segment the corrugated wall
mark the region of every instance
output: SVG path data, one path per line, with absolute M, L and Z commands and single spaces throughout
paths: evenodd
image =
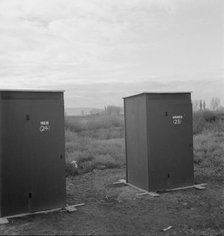
M 147 138 L 146 115 L 146 98 L 145 94 L 140 96 L 130 98 L 126 98 L 124 101 L 125 105 L 125 115 L 126 137 L 126 146 L 127 168 L 127 176 L 128 182 L 139 187 L 148 189 L 148 168 L 147 145 Z
M 163 99 L 153 99 L 148 96 L 148 106 L 147 110 L 148 114 L 148 129 L 149 151 L 149 178 L 150 182 L 149 186 L 149 190 L 165 189 L 178 187 L 192 185 L 193 183 L 193 161 L 192 118 L 192 112 L 190 99 L 188 99 L 183 95 L 177 96 L 175 95 L 172 97 L 160 96 L 165 98 Z
M 64 207 L 66 203 L 65 176 L 65 156 L 64 117 L 63 92 L 33 92 L 5 91 L 0 93 L 1 97 L 1 134 L 2 139 L 1 158 L 1 187 L 2 185 L 1 194 L 1 212 L 2 216 L 6 216 L 57 208 Z

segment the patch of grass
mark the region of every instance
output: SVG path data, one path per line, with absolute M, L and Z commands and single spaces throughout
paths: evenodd
M 70 175 L 74 175 L 91 171 L 95 169 L 116 168 L 120 168 L 125 167 L 125 151 L 124 128 L 123 119 L 121 122 L 121 117 L 100 116 L 96 117 L 78 118 L 70 117 L 66 122 L 66 129 L 65 133 L 66 137 L 66 172 Z M 195 176 L 205 179 L 213 178 L 218 179 L 224 179 L 224 115 L 212 112 L 196 112 L 193 116 L 194 144 L 194 150 Z M 78 168 L 76 168 L 71 163 L 72 161 L 76 161 Z
M 100 155 L 96 156 L 94 161 L 95 165 L 95 168 L 109 168 L 107 169 L 116 168 L 121 168 L 120 163 L 116 162 L 116 160 L 109 154 L 105 154 L 107 155 Z
M 121 165 L 124 165 L 125 163 L 125 158 L 124 139 L 111 139 L 109 140 L 96 140 L 89 145 L 89 151 L 95 155 L 95 156 L 100 155 L 106 155 L 108 154 L 116 161 Z
M 65 168 L 66 177 L 70 176 L 74 176 L 79 174 L 78 170 L 79 169 L 75 167 L 72 163 L 68 162 L 66 162 L 66 170 Z
M 77 133 L 70 130 L 65 130 L 65 136 L 66 144 L 65 142 L 66 159 L 67 157 L 68 159 L 72 152 L 73 153 L 77 151 L 82 152 L 86 150 L 88 145 L 91 141 L 91 138 L 81 136 Z
M 125 156 L 124 143 L 124 139 L 120 139 L 102 140 L 89 139 L 89 141 L 83 145 L 81 149 L 77 145 L 70 142 L 66 144 L 66 152 L 67 150 L 66 159 L 67 163 L 71 163 L 72 161 L 76 161 L 78 165 L 78 169 L 80 173 L 91 171 L 98 168 L 121 168 L 125 166 Z
M 205 127 L 206 123 L 206 122 L 201 112 L 195 112 L 193 115 L 193 134 L 198 134 L 202 132 Z
M 125 166 L 125 161 L 124 138 L 124 131 L 123 118 L 119 116 L 118 117 L 112 116 L 99 116 L 97 117 L 85 117 L 82 121 L 79 116 L 76 118 L 72 117 L 66 119 L 66 128 L 65 132 L 66 140 L 66 169 L 67 175 L 73 175 L 81 173 L 85 173 L 93 170 L 94 169 L 117 168 L 121 168 Z M 76 168 L 71 163 L 72 161 L 76 161 L 78 168 Z M 72 168 L 75 168 L 74 172 L 73 174 Z
M 205 130 L 224 131 L 224 125 L 223 127 L 224 119 L 224 114 L 222 113 L 211 111 L 207 110 L 209 111 L 198 111 L 193 113 L 193 134 L 199 134 L 203 132 Z
M 86 117 L 79 118 L 81 117 L 66 117 L 65 122 L 65 128 L 66 130 L 70 130 L 74 132 L 80 132 L 86 130 L 92 130 L 103 129 L 101 128 L 107 129 L 113 127 L 123 127 L 124 125 L 124 121 L 123 116 L 109 115 L 102 115 L 98 116 Z
M 224 176 L 224 132 L 209 132 L 207 131 L 203 133 L 198 135 L 194 135 L 194 157 L 195 169 L 196 175 L 200 175 L 200 176 L 205 178 L 206 179 L 210 178 L 223 180 Z
M 123 138 L 124 136 L 124 127 L 112 127 L 108 128 L 101 128 L 94 130 L 84 130 L 80 132 L 79 131 L 79 135 L 85 137 L 89 137 L 102 140 L 107 139 Z

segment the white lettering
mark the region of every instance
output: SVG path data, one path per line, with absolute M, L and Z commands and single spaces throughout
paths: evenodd
M 40 125 L 49 125 L 49 121 L 40 121 Z
M 181 115 L 177 115 L 179 116 L 172 116 L 173 119 L 182 119 L 184 117 Z
M 50 122 L 48 121 L 40 121 L 40 132 L 50 131 Z
M 182 124 L 182 119 L 173 119 L 173 124 L 178 125 Z

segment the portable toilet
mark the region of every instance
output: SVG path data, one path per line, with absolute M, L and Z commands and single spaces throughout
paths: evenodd
M 63 91 L 36 91 L 0 90 L 0 177 L 0 217 L 9 216 L 26 213 L 30 213 L 47 210 L 61 208 L 65 206 L 66 199 L 65 178 L 65 146 L 64 123 L 64 106 Z
M 148 191 L 152 191 L 168 189 L 193 185 L 194 180 L 193 169 L 193 146 L 192 123 L 192 114 L 191 93 L 187 92 L 185 93 L 143 93 L 124 98 L 125 126 L 126 154 L 126 181 L 131 184 Z

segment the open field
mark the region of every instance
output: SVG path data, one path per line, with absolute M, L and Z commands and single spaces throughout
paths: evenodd
M 125 152 L 124 129 L 123 116 L 96 116 L 94 117 L 68 117 L 66 121 L 66 149 L 67 175 L 75 175 L 79 173 L 88 172 L 94 169 L 121 168 L 125 167 Z M 193 117 L 194 151 L 195 176 L 204 180 L 212 178 L 217 179 L 224 179 L 224 114 L 207 111 L 205 112 L 196 112 Z M 78 168 L 76 168 L 70 163 L 73 161 L 77 161 Z
M 66 118 L 66 153 L 67 193 L 67 204 L 86 203 L 74 213 L 58 212 L 14 219 L 10 219 L 10 224 L 0 226 L 0 234 L 23 234 L 76 235 L 224 235 L 224 121 L 221 114 L 207 114 L 197 113 L 194 117 L 194 156 L 195 178 L 196 183 L 208 182 L 207 190 L 191 189 L 169 193 L 163 193 L 157 198 L 146 196 L 137 196 L 138 191 L 128 186 L 118 187 L 112 186 L 113 182 L 125 177 L 124 125 L 122 117 L 87 117 L 83 119 L 71 117 Z M 169 226 L 174 226 L 165 233 L 161 230 Z
M 67 117 L 65 130 L 66 136 L 66 165 L 67 175 L 75 175 L 79 173 L 88 172 L 94 169 L 119 168 L 125 167 L 125 153 L 124 130 L 124 124 L 122 116 L 111 116 L 103 116 L 83 117 L 85 118 L 75 117 Z M 76 161 L 79 168 L 75 168 L 73 164 L 70 163 L 73 161 Z

